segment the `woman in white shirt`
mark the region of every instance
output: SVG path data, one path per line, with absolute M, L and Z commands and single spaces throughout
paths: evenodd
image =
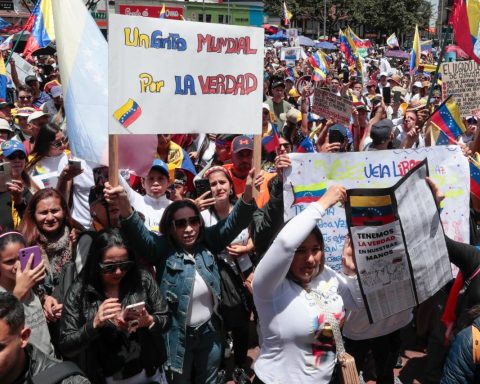
M 338 274 L 325 265 L 323 237 L 317 225 L 329 207 L 346 199 L 346 190 L 340 186 L 333 186 L 316 202 L 312 203 L 302 212 L 287 223 L 260 262 L 255 272 L 253 283 L 254 302 L 257 310 L 263 339 L 260 354 L 255 365 L 256 383 L 304 383 L 327 384 L 331 380 L 336 362 L 335 353 L 336 349 L 332 331 L 333 327 L 341 325 L 345 316 L 344 306 L 348 308 L 359 308 L 363 303 L 356 279 Z M 326 319 L 333 316 L 336 320 L 337 325 Z

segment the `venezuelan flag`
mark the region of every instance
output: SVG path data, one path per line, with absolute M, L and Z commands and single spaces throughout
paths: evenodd
M 369 39 L 362 39 L 353 32 L 350 27 L 347 27 L 347 34 L 348 32 L 352 40 L 357 48 L 371 48 L 371 41 L 370 43 Z
M 465 127 L 462 120 L 458 107 L 453 99 L 450 95 L 442 104 L 432 115 L 430 118 L 431 123 L 444 133 L 450 140 L 455 141 L 459 136 L 465 132 Z
M 386 42 L 389 47 L 392 48 L 399 47 L 399 43 L 395 33 L 394 33 L 388 37 Z
M 165 5 L 164 3 L 160 12 L 159 18 L 162 19 L 166 19 L 166 10 Z
M 39 0 L 34 9 L 31 16 L 33 21 L 33 25 L 30 37 L 28 39 L 23 53 L 25 57 L 30 56 L 36 50 L 46 47 L 55 40 L 54 24 L 51 0 Z
M 262 139 L 262 145 L 264 148 L 268 153 L 275 152 L 278 147 L 280 146 L 278 129 L 276 124 L 272 124 L 272 134 L 267 136 Z
M 436 145 L 444 145 L 455 144 L 455 142 L 450 139 L 445 133 L 436 126 L 432 124 L 431 129 L 431 142 L 435 144 Z
M 314 202 L 324 195 L 327 189 L 326 181 L 322 181 L 324 182 L 314 184 L 293 186 L 291 187 L 293 188 L 294 200 L 293 204 L 309 203 Z
M 470 192 L 475 196 L 480 199 L 480 169 L 478 164 L 471 160 L 469 163 L 470 167 Z
M 309 138 L 311 137 L 305 137 L 300 143 L 297 148 L 296 152 L 301 153 L 311 153 L 315 152 L 315 151 L 312 139 Z
M 452 25 L 456 43 L 461 48 L 474 60 L 480 64 L 480 43 L 478 40 L 478 32 L 480 21 L 480 2 L 477 0 L 456 0 L 454 3 L 450 20 L 450 24 Z
M 329 64 L 327 61 L 326 56 L 322 51 L 318 50 L 318 51 L 314 53 L 309 57 L 309 61 L 312 66 L 314 71 L 313 74 L 313 81 L 318 81 L 325 80 L 328 72 Z
M 3 57 L 0 53 L 0 98 L 4 100 L 6 100 L 7 96 L 7 74 L 5 64 L 3 58 Z
M 388 194 L 383 196 L 350 196 L 349 201 L 351 209 L 351 218 L 353 226 L 378 225 L 383 225 L 395 221 L 395 216 L 393 210 L 391 198 Z
M 128 99 L 128 101 L 118 109 L 113 114 L 116 120 L 117 120 L 125 127 L 123 128 L 128 128 L 132 123 L 140 117 L 142 111 L 139 105 L 132 99 Z
M 418 25 L 416 25 L 414 38 L 413 45 L 411 53 L 410 70 L 418 69 L 418 68 L 420 64 L 420 53 L 421 55 L 420 39 L 418 29 Z
M 339 47 L 345 56 L 349 65 L 355 65 L 357 56 L 357 50 L 355 45 L 350 35 L 351 34 L 345 33 L 341 30 L 340 29 L 339 36 L 340 45 Z
M 288 9 L 285 0 L 283 2 L 282 10 L 283 12 L 283 18 L 284 24 L 285 26 L 289 26 L 291 18 L 292 18 L 292 14 Z

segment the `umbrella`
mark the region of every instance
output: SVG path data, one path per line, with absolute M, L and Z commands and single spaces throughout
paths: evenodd
M 333 50 L 337 49 L 336 45 L 330 42 L 326 41 L 323 41 L 316 44 L 315 43 L 315 48 L 331 50 Z
M 285 31 L 281 30 L 279 30 L 276 34 L 272 35 L 266 37 L 266 39 L 271 40 L 286 40 L 287 38 Z
M 445 48 L 445 52 L 455 52 L 457 57 L 460 58 L 469 58 L 469 55 L 464 52 L 459 46 L 455 45 L 449 45 Z
M 305 36 L 301 35 L 298 36 L 299 40 L 299 44 L 303 46 L 307 46 L 311 47 L 316 45 L 315 44 L 313 40 Z
M 387 57 L 405 59 L 409 59 L 410 57 L 410 53 L 400 50 L 388 50 L 385 52 L 385 56 Z

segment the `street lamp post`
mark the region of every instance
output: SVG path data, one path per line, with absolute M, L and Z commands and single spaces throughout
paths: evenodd
M 326 27 L 327 11 L 327 0 L 324 0 L 324 12 L 323 29 L 323 33 L 324 39 L 326 36 Z

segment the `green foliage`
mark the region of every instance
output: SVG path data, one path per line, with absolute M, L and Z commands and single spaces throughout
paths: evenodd
M 384 33 L 401 32 L 412 32 L 418 23 L 420 29 L 427 29 L 432 10 L 430 2 L 425 0 L 327 0 L 327 33 L 336 34 L 341 26 L 347 24 L 353 27 L 362 25 L 368 30 Z M 316 20 L 323 24 L 324 16 L 324 0 L 287 0 L 287 7 L 293 15 L 293 19 L 300 25 L 302 20 Z M 282 0 L 265 0 L 265 10 L 266 14 L 282 16 Z

